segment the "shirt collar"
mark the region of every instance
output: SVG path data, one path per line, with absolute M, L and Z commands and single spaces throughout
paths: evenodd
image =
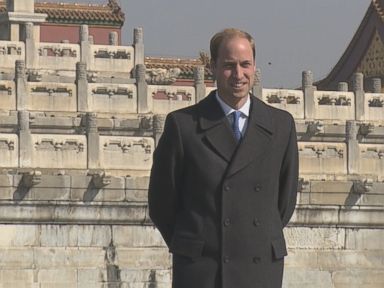
M 224 102 L 220 97 L 218 94 L 217 90 L 216 93 L 216 98 L 218 101 L 223 111 L 226 116 L 230 115 L 232 112 L 236 111 L 240 111 L 244 116 L 249 117 L 250 103 L 250 99 L 249 94 L 245 103 L 240 109 L 236 110 L 231 107 Z

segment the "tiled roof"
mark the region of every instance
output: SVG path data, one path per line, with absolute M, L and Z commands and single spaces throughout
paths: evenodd
M 179 76 L 180 79 L 193 79 L 194 75 L 194 68 L 197 66 L 205 66 L 205 80 L 212 79 L 212 74 L 207 59 L 205 55 L 201 54 L 200 58 L 186 59 L 173 58 L 155 57 L 145 57 L 145 64 L 147 69 L 160 68 L 169 69 L 174 68 L 178 68 L 182 71 Z
M 124 24 L 125 16 L 120 7 L 115 0 L 109 0 L 106 5 L 70 3 L 62 3 L 40 2 L 35 2 L 35 13 L 44 13 L 48 15 L 47 22 L 59 23 L 78 24 L 110 25 L 119 26 L 121 27 Z M 4 0 L 0 0 L 0 12 L 6 12 L 6 4 Z

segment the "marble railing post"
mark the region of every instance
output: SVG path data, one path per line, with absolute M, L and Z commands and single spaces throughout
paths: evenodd
M 135 67 L 139 64 L 144 64 L 144 50 L 143 33 L 143 29 L 140 27 L 134 29 L 134 41 L 133 45 L 135 50 L 134 55 L 135 53 L 135 58 L 134 63 Z
M 305 107 L 304 112 L 306 120 L 307 119 L 313 119 L 315 115 L 315 105 L 314 92 L 316 88 L 313 85 L 313 75 L 311 71 L 303 71 L 302 76 L 302 87 L 304 95 L 304 103 Z
M 364 116 L 364 100 L 365 96 L 364 89 L 364 77 L 362 73 L 354 73 L 352 79 L 352 89 L 355 95 L 355 119 L 357 120 L 361 120 Z
M 347 164 L 348 174 L 357 174 L 359 171 L 359 145 L 357 135 L 358 137 L 358 127 L 356 121 L 347 121 L 346 124 L 346 129 L 347 151 L 348 151 L 347 158 Z
M 338 89 L 336 90 L 343 92 L 348 92 L 348 83 L 346 82 L 339 82 L 338 85 Z
M 81 112 L 85 112 L 89 111 L 88 98 L 88 88 L 87 71 L 87 67 L 86 63 L 82 62 L 77 62 L 76 65 L 76 71 L 77 103 L 77 111 Z
M 37 55 L 38 53 L 36 47 L 36 41 L 34 35 L 34 26 L 32 22 L 27 22 L 24 27 L 25 35 L 25 55 L 26 67 L 29 68 L 36 68 L 37 64 Z
M 252 91 L 253 95 L 260 99 L 262 99 L 262 84 L 261 73 L 261 69 L 257 68 L 255 72 L 255 79 Z
M 147 113 L 149 112 L 148 93 L 148 86 L 145 79 L 146 69 L 145 65 L 143 64 L 137 64 L 135 70 L 136 74 L 137 96 L 137 105 L 138 113 Z
M 88 163 L 88 169 L 95 169 L 100 168 L 100 157 L 99 153 L 100 139 L 98 131 L 97 122 L 97 114 L 95 113 L 87 113 L 86 116 L 86 123 L 87 141 Z
M 194 68 L 194 84 L 196 93 L 195 96 L 196 100 L 195 98 L 196 104 L 206 96 L 206 89 L 204 81 L 205 75 L 205 71 L 204 66 L 201 65 Z
M 80 57 L 80 61 L 89 65 L 90 55 L 90 51 L 89 32 L 88 25 L 81 25 L 80 28 L 80 51 L 81 56 Z
M 18 111 L 19 143 L 19 167 L 31 167 L 32 165 L 32 146 L 33 148 L 32 141 L 32 137 L 30 129 L 30 115 L 28 111 Z
M 381 78 L 373 78 L 371 79 L 372 83 L 371 84 L 372 88 L 372 92 L 375 93 L 381 93 L 382 87 L 382 83 Z
M 29 94 L 27 90 L 27 79 L 25 65 L 25 61 L 20 60 L 16 60 L 15 65 L 16 93 L 16 97 L 17 101 L 16 102 L 17 110 L 26 110 L 28 109 L 29 99 Z
M 153 131 L 155 143 L 155 146 L 157 146 L 160 138 L 163 132 L 166 116 L 167 115 L 165 115 L 158 114 L 153 116 Z
M 116 46 L 118 46 L 118 33 L 114 31 L 112 32 L 110 32 L 109 35 L 109 45 Z

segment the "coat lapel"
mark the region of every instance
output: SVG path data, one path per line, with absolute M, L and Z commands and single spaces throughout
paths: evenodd
M 237 147 L 237 143 L 233 135 L 227 119 L 218 102 L 215 96 L 216 91 L 212 91 L 204 100 L 202 100 L 199 105 L 200 119 L 199 118 L 201 128 L 205 133 L 204 139 L 205 139 L 209 147 L 228 162 L 230 162 Z
M 265 154 L 265 150 L 270 146 L 270 143 L 273 132 L 273 128 L 271 116 L 265 104 L 260 100 L 253 96 L 251 96 L 251 109 L 246 132 L 232 160 L 228 169 L 227 176 L 229 177 L 247 166 L 254 161 L 260 156 Z

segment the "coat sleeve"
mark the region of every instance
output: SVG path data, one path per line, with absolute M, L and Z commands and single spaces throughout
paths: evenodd
M 182 164 L 183 152 L 181 138 L 175 117 L 171 114 L 168 114 L 164 127 L 164 131 L 154 152 L 153 161 L 151 172 L 148 194 L 148 198 L 149 216 L 162 235 L 168 247 L 172 239 L 175 223 L 179 199 L 180 184 L 182 175 Z
M 280 215 L 282 222 L 284 228 L 287 225 L 294 211 L 296 203 L 298 184 L 298 172 L 299 174 L 297 138 L 296 135 L 295 123 L 292 117 L 290 115 L 290 134 L 287 147 L 286 148 L 284 156 L 280 173 L 279 186 L 279 200 L 278 202 Z

